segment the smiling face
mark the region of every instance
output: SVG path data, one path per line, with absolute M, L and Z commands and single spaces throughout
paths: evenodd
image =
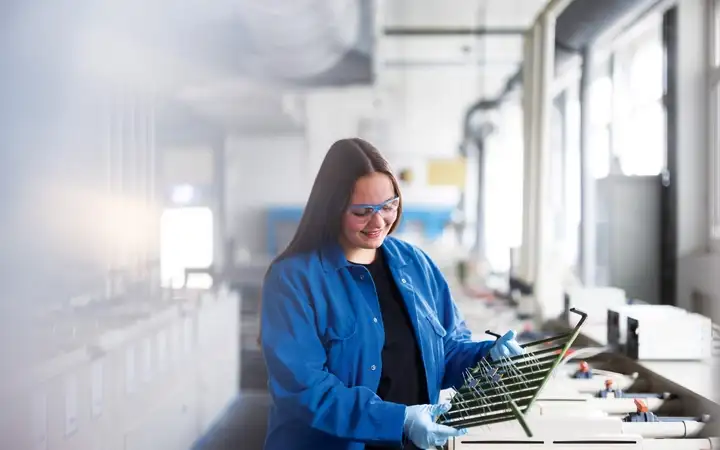
M 343 217 L 343 226 L 340 239 L 342 245 L 349 260 L 360 263 L 370 261 L 355 261 L 356 258 L 373 260 L 376 249 L 380 247 L 398 217 L 399 197 L 389 176 L 379 171 L 357 179 L 349 206 Z

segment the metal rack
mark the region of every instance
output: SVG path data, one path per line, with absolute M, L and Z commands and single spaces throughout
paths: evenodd
M 524 351 L 522 355 L 495 361 L 483 357 L 475 367 L 468 369 L 464 375 L 465 380 L 464 384 L 451 399 L 451 409 L 438 418 L 438 423 L 456 428 L 464 428 L 477 427 L 517 419 L 529 438 L 533 435 L 524 417 L 550 379 L 555 368 L 559 365 L 578 336 L 581 328 L 587 317 L 586 313 L 573 308 L 569 311 L 579 315 L 580 319 L 574 329 L 567 333 L 527 343 L 521 345 Z M 487 333 L 499 338 L 498 334 L 487 331 Z

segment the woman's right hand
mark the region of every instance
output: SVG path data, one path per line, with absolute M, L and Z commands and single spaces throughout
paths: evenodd
M 415 405 L 406 407 L 404 426 L 405 436 L 416 445 L 419 449 L 426 449 L 444 445 L 450 437 L 460 437 L 468 432 L 464 429 L 457 429 L 436 423 L 437 417 L 450 410 L 451 404 L 437 404 L 433 405 Z

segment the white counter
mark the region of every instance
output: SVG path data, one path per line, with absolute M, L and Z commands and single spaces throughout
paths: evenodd
M 712 362 L 636 361 L 640 366 L 655 374 L 660 378 L 682 387 L 697 396 L 720 404 L 719 387 L 713 378 L 720 368 L 720 362 L 716 360 Z M 492 303 L 487 303 L 481 300 L 464 298 L 463 296 L 456 296 L 457 305 L 462 312 L 468 326 L 473 332 L 475 338 L 479 340 L 486 339 L 485 330 L 489 328 L 495 329 L 499 332 L 504 332 L 509 327 L 519 327 L 522 322 L 515 318 L 512 308 L 499 305 L 491 308 Z M 607 328 L 605 324 L 587 323 L 581 330 L 581 335 L 593 344 L 601 347 L 607 345 Z M 552 321 L 556 326 L 558 321 Z
M 650 371 L 662 378 L 670 382 L 681 386 L 693 393 L 703 398 L 720 405 L 720 395 L 718 395 L 716 383 L 717 371 L 720 367 L 717 360 L 703 362 L 644 361 L 639 361 L 640 365 Z
M 659 377 L 669 382 L 680 386 L 700 397 L 720 404 L 720 395 L 718 395 L 718 386 L 713 378 L 717 378 L 717 372 L 720 367 L 720 361 L 715 359 L 711 361 L 637 361 L 640 366 L 655 374 Z M 581 328 L 581 335 L 599 346 L 607 346 L 607 329 L 606 325 L 590 324 Z

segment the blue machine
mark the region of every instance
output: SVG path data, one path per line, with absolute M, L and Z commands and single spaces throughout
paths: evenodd
M 290 237 L 284 234 L 282 228 L 286 230 L 295 229 L 299 223 L 302 216 L 303 207 L 297 206 L 280 206 L 267 209 L 267 223 L 266 246 L 269 255 L 277 255 L 281 249 L 289 242 Z M 421 207 L 403 206 L 403 217 L 396 231 L 402 232 L 408 224 L 419 224 L 423 231 L 424 236 L 429 239 L 434 239 L 441 235 L 443 230 L 451 219 L 454 208 L 450 207 Z

